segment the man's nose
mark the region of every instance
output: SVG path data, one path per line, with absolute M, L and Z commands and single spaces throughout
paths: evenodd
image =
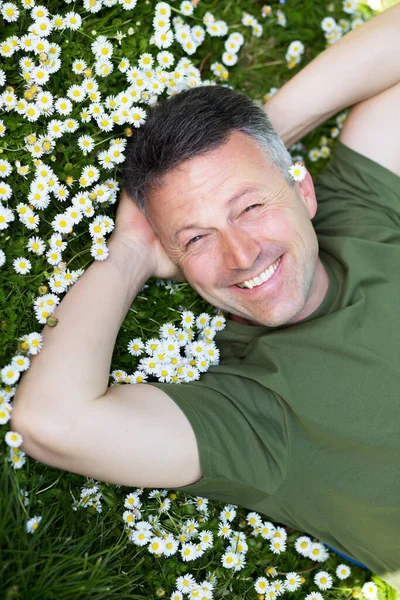
M 260 243 L 250 234 L 242 229 L 229 228 L 231 229 L 223 234 L 222 245 L 223 258 L 225 267 L 232 269 L 249 269 L 254 265 L 261 250 Z

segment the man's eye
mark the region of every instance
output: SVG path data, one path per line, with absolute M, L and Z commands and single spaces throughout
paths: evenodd
M 199 235 L 197 236 L 196 236 L 189 240 L 185 246 L 186 246 L 186 247 L 195 242 L 199 239 L 200 239 L 204 236 Z
M 249 206 L 245 209 L 244 209 L 243 213 L 245 213 L 249 211 L 251 209 L 258 206 L 261 206 L 261 204 L 254 204 Z

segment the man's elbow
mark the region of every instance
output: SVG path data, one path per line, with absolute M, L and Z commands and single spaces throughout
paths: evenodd
M 33 459 L 47 463 L 46 458 L 48 458 L 51 450 L 50 438 L 47 424 L 44 422 L 48 419 L 43 419 L 37 411 L 33 416 L 22 398 L 15 396 L 12 405 L 10 424 L 10 430 L 17 432 L 22 436 L 22 442 L 20 449 Z

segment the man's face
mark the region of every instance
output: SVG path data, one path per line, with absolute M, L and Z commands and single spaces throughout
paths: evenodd
M 237 317 L 240 322 L 273 327 L 300 320 L 313 312 L 322 301 L 327 289 L 327 274 L 318 256 L 318 241 L 311 221 L 318 207 L 310 174 L 291 191 L 282 174 L 264 155 L 254 140 L 241 132 L 234 132 L 223 146 L 182 163 L 163 178 L 162 185 L 148 198 L 147 209 L 151 221 L 167 254 L 181 269 L 192 288 L 209 303 Z M 250 289 L 236 285 L 255 278 L 267 270 L 280 256 L 282 260 L 272 278 Z M 251 187 L 253 189 L 239 197 L 240 192 Z

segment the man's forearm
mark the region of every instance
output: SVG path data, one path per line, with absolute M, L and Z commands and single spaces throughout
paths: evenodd
M 396 84 L 400 79 L 400 3 L 375 16 L 359 27 L 349 32 L 341 39 L 320 54 L 289 81 L 264 105 L 264 109 L 271 120 L 273 127 L 282 138 L 287 149 L 319 125 L 340 111 L 375 95 Z
M 105 261 L 94 261 L 67 293 L 52 315 L 59 320 L 55 327 L 45 326 L 42 331 L 43 347 L 38 355 L 33 356 L 30 368 L 23 375 L 13 402 L 12 420 L 18 431 L 18 421 L 27 422 L 31 419 L 45 420 L 48 413 L 61 419 L 71 411 L 79 410 L 83 403 L 92 401 L 106 392 L 108 385 L 111 360 L 117 334 L 138 291 L 150 276 L 145 255 L 141 257 L 130 247 L 111 236 L 107 246 L 111 252 Z

